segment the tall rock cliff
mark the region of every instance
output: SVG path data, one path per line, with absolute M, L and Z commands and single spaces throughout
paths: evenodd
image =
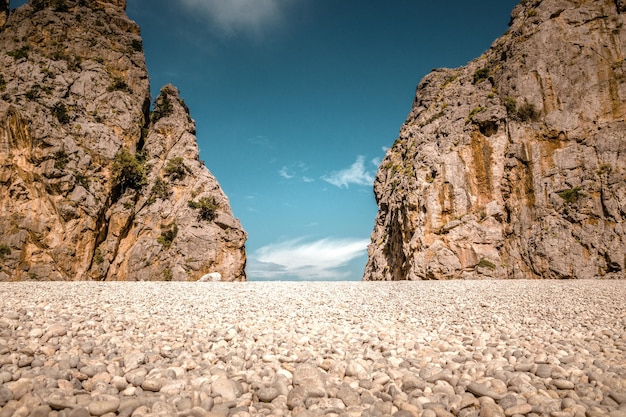
M 418 86 L 414 104 L 395 144 L 388 152 L 379 169 L 375 183 L 375 194 L 379 206 L 364 280 L 400 280 L 478 278 L 625 278 L 626 268 L 626 42 L 626 3 L 621 0 L 523 0 L 513 11 L 509 30 L 484 54 L 463 68 L 434 70 Z
M 0 33 L 0 280 L 195 280 L 210 272 L 219 272 L 224 280 L 245 280 L 245 232 L 233 215 L 227 199 L 216 180 L 199 159 L 194 124 L 175 87 L 164 86 L 150 113 L 149 84 L 139 27 L 125 15 L 125 0 L 88 1 L 82 0 L 32 0 L 9 14 Z

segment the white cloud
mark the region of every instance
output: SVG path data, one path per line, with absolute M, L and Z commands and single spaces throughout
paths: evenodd
M 301 180 L 306 183 L 311 183 L 315 181 L 314 179 L 303 174 L 309 169 L 307 165 L 304 162 L 300 161 L 287 166 L 283 166 L 278 172 L 281 177 L 288 180 L 295 179 Z
M 206 15 L 218 29 L 227 35 L 243 32 L 256 34 L 261 32 L 266 28 L 271 26 L 282 20 L 284 6 L 294 0 L 179 0 L 192 11 Z
M 303 239 L 295 239 L 265 246 L 255 251 L 250 258 L 248 265 L 248 275 L 254 279 L 288 279 L 311 280 L 339 280 L 348 278 L 351 273 L 343 268 L 352 260 L 366 254 L 369 239 L 346 239 L 327 238 L 306 243 Z
M 279 175 L 284 178 L 286 179 L 290 179 L 294 178 L 295 175 L 292 170 L 290 170 L 287 166 L 283 166 L 279 171 Z
M 371 172 L 366 170 L 365 165 L 365 156 L 358 156 L 356 161 L 348 168 L 330 173 L 332 174 L 323 176 L 322 179 L 327 182 L 340 188 L 348 188 L 350 184 L 370 186 L 374 183 L 374 174 Z

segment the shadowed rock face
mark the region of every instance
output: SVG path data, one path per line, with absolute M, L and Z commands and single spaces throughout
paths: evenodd
M 125 1 L 33 1 L 10 14 L 0 34 L 0 223 L 0 280 L 38 279 L 43 280 L 195 280 L 209 272 L 219 272 L 224 280 L 245 280 L 245 233 L 233 215 L 227 199 L 216 180 L 199 159 L 194 123 L 176 88 L 169 86 L 163 88 L 151 113 L 148 78 L 139 27 L 125 15 Z
M 418 86 L 414 105 L 393 148 L 389 150 L 379 169 L 374 188 L 379 206 L 364 280 L 400 280 L 478 278 L 623 278 L 626 274 L 626 76 L 626 22 L 623 1 L 528 0 L 513 9 L 510 28 L 486 53 L 463 68 L 434 70 Z
M 9 10 L 9 1 L 7 0 L 0 0 L 0 28 L 3 27 L 6 22 L 8 16 Z

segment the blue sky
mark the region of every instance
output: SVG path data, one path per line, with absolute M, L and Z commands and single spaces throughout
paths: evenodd
M 141 26 L 153 97 L 168 82 L 178 87 L 197 124 L 197 136 L 203 160 L 225 190 L 234 212 L 248 233 L 248 279 L 361 280 L 367 257 L 366 249 L 377 211 L 372 189 L 376 169 L 387 148 L 392 145 L 411 106 L 418 81 L 433 68 L 460 66 L 480 55 L 507 29 L 510 13 L 518 0 L 496 0 L 435 2 L 423 0 L 128 0 L 127 14 Z M 11 2 L 12 8 L 25 2 Z

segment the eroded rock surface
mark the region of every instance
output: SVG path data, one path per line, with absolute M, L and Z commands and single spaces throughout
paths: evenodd
M 226 280 L 245 280 L 245 234 L 238 220 L 234 218 L 228 200 L 214 177 L 199 159 L 194 122 L 174 86 L 165 86 L 150 113 L 149 83 L 139 26 L 125 15 L 125 1 L 33 1 L 12 12 L 0 34 L 0 253 L 0 280 L 84 280 L 197 280 L 206 273 L 217 272 Z
M 610 0 L 587 2 L 564 0 L 524 1 L 513 10 L 510 29 L 483 55 L 463 68 L 434 70 L 420 82 L 412 109 L 393 148 L 389 150 L 377 174 L 375 189 L 379 210 L 372 237 L 364 280 L 485 278 L 624 278 L 626 271 L 626 61 L 626 29 L 623 2 Z

